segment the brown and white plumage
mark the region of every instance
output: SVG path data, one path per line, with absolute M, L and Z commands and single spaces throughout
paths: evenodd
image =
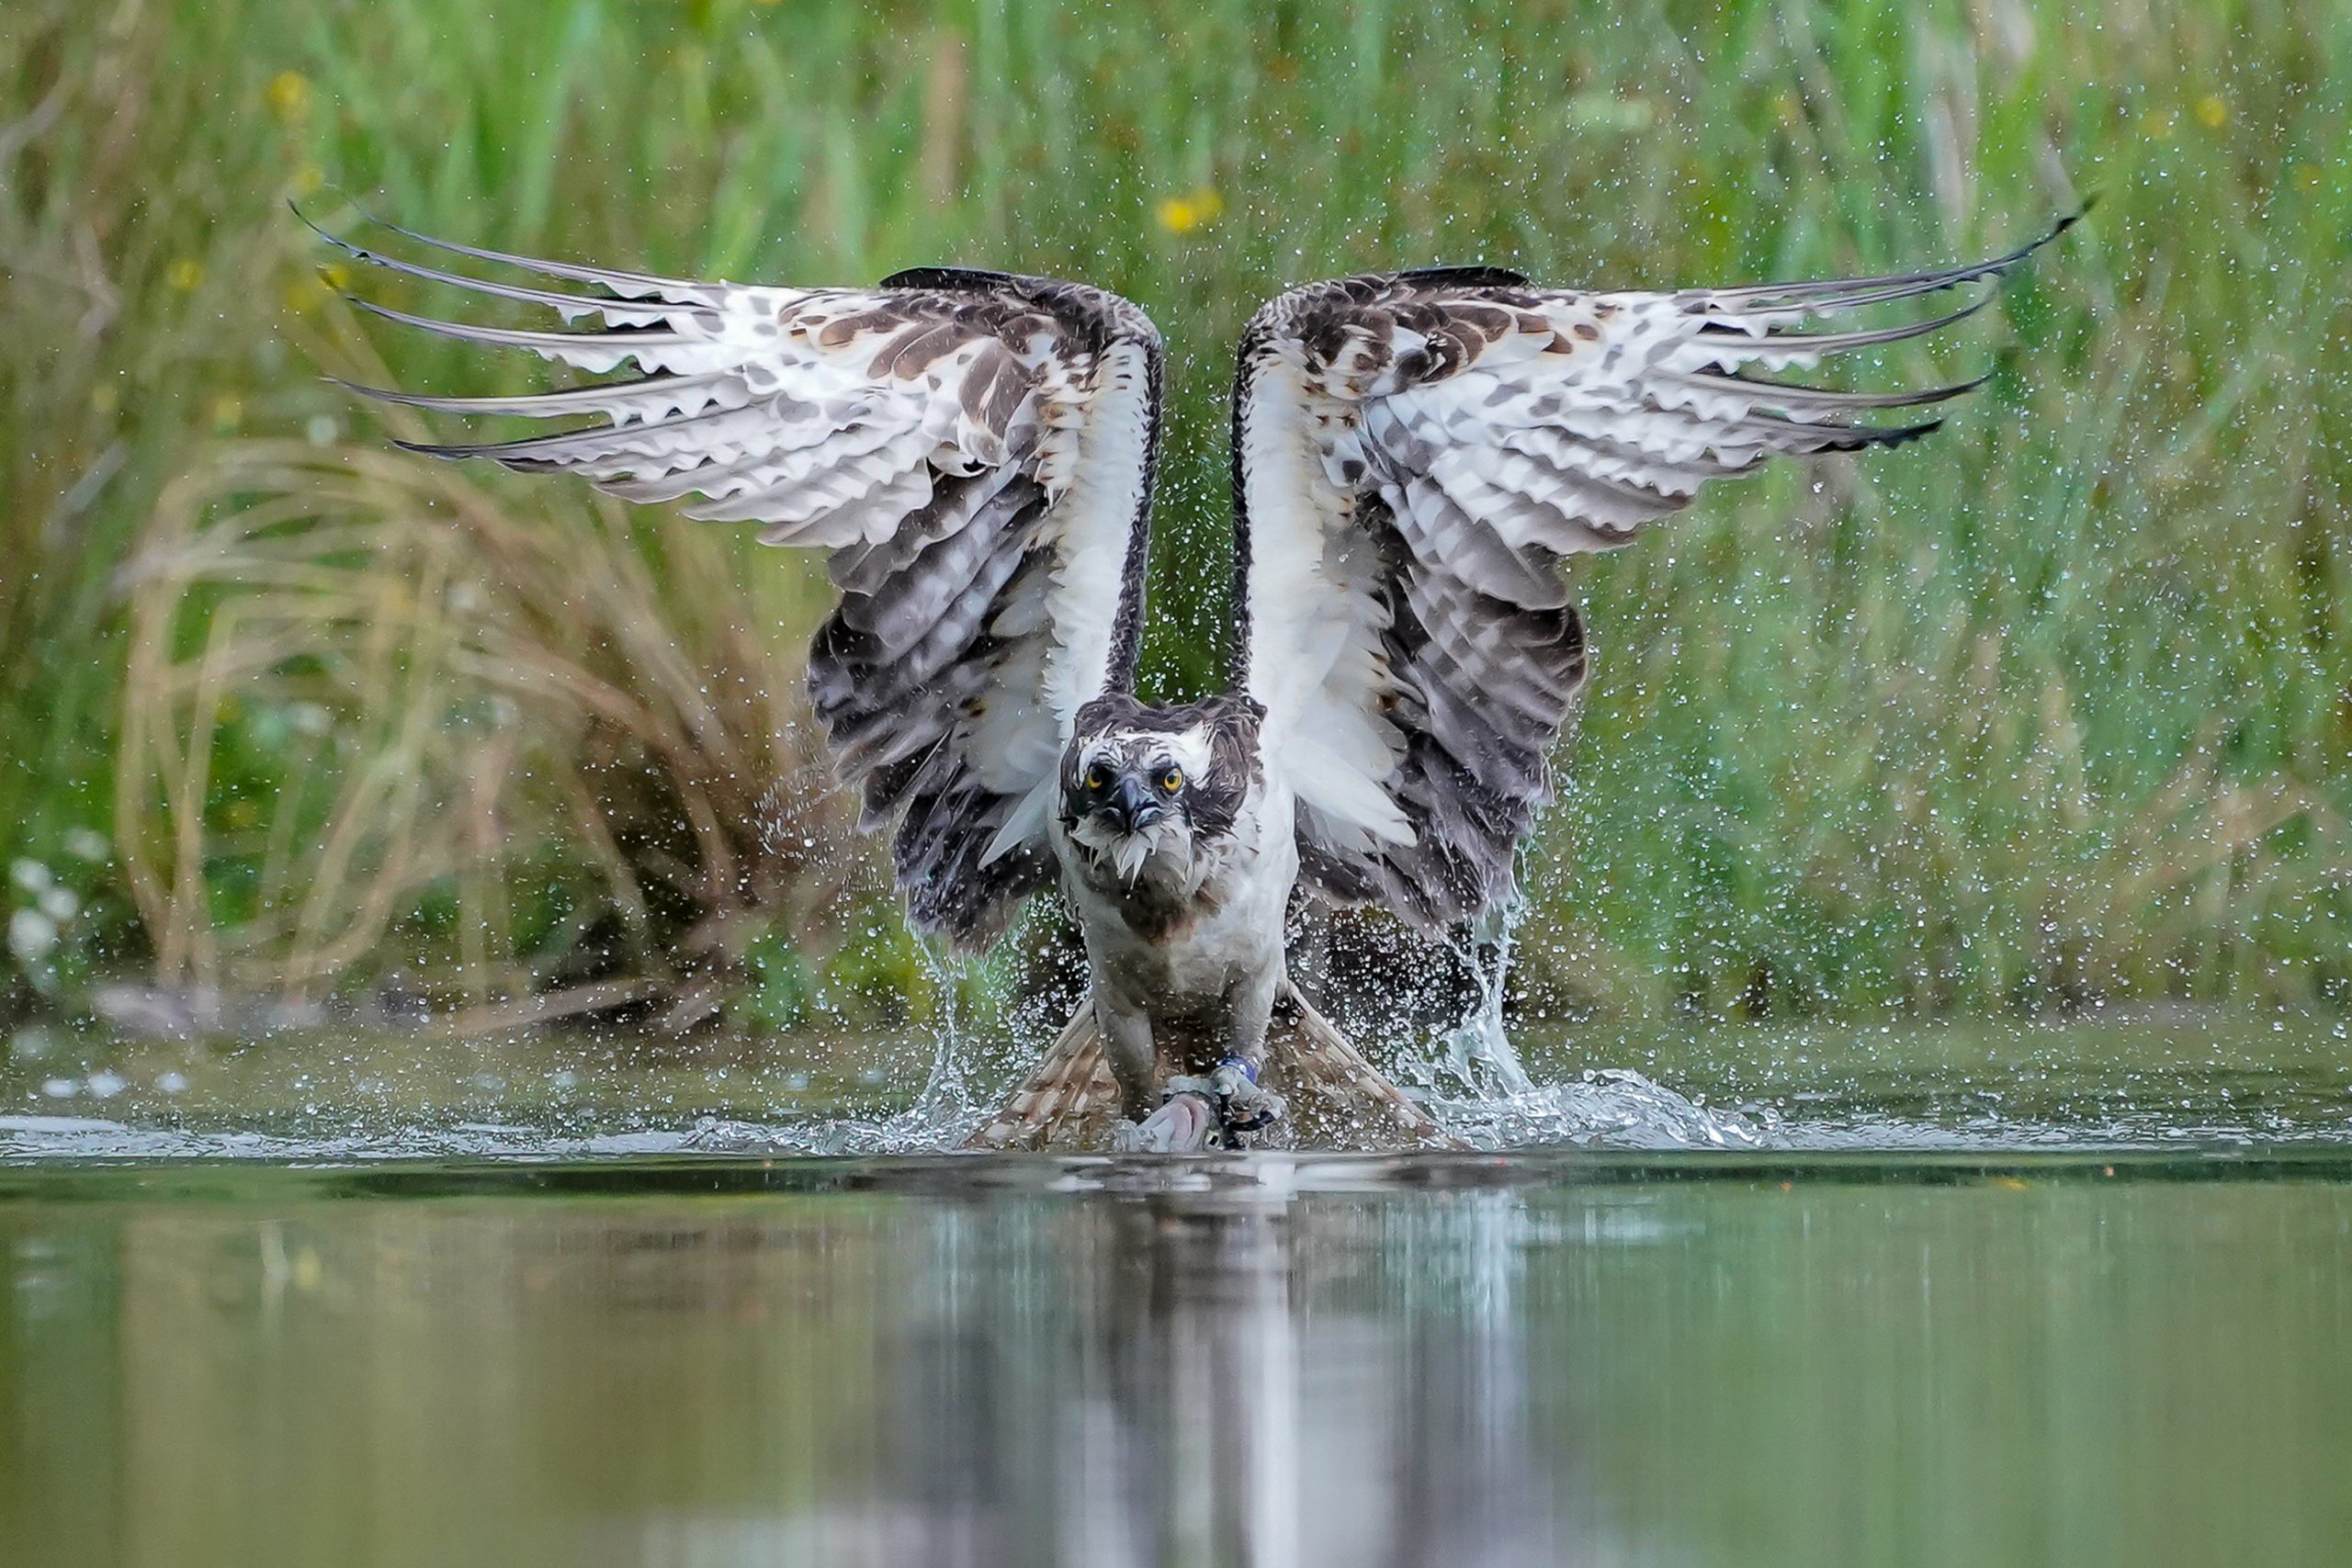
M 1586 646 L 1557 564 L 1566 555 L 1614 547 L 1688 504 L 1709 479 L 1753 473 L 1769 456 L 1849 452 L 1923 435 L 1934 422 L 1868 423 L 1969 389 L 1850 393 L 1771 378 L 1835 355 L 1935 333 L 1981 305 L 1890 327 L 1841 328 L 1838 316 L 2001 276 L 2041 242 L 1982 265 L 1860 280 L 1649 293 L 1547 290 L 1496 268 L 1449 268 L 1356 276 L 1290 289 L 1256 313 L 1240 344 L 1232 420 L 1237 557 L 1231 691 L 1192 705 L 1156 708 L 1133 697 L 1160 409 L 1161 341 L 1134 304 L 1088 286 L 996 273 L 921 268 L 865 289 L 759 288 L 666 279 L 407 238 L 590 291 L 478 279 L 338 243 L 360 258 L 423 280 L 554 310 L 572 331 L 495 329 L 369 307 L 395 322 L 630 378 L 522 398 L 370 394 L 439 412 L 594 420 L 530 440 L 415 449 L 577 476 L 636 502 L 693 501 L 687 516 L 761 524 L 764 541 L 826 548 L 842 601 L 810 651 L 811 698 L 873 827 L 893 826 L 898 874 L 916 924 L 967 945 L 987 941 L 1027 893 L 1058 884 L 1088 945 L 1091 1036 L 1077 1029 L 982 1139 L 1028 1141 L 1079 1125 L 1114 1087 L 1130 1141 L 1190 1147 L 1205 1128 L 1260 1129 L 1297 1098 L 1306 1122 L 1390 1142 L 1433 1137 L 1434 1126 L 1333 1035 L 1287 984 L 1282 922 L 1295 883 L 1336 902 L 1381 902 L 1426 929 L 1492 910 L 1510 896 L 1513 853 L 1550 791 L 1546 754 L 1582 689 Z
M 590 331 L 522 331 L 435 320 L 367 304 L 379 316 L 458 340 L 527 350 L 593 373 L 635 367 L 634 378 L 526 397 L 445 398 L 364 389 L 379 398 L 454 414 L 599 419 L 551 435 L 492 444 L 414 446 L 437 457 L 483 457 L 522 472 L 571 472 L 636 502 L 697 498 L 686 516 L 761 524 L 764 542 L 825 547 L 842 600 L 810 650 L 810 692 L 845 779 L 862 785 L 866 827 L 894 824 L 898 875 L 917 925 L 970 946 L 995 935 L 1022 897 L 1053 879 L 1046 831 L 1059 760 L 1079 707 L 1103 691 L 1131 686 L 1140 635 L 1149 486 L 1158 454 L 1162 344 L 1144 313 L 1114 294 L 1055 280 L 952 269 L 904 272 L 870 289 L 762 288 L 686 281 L 527 258 L 406 235 L 447 252 L 591 288 L 593 294 L 558 291 L 452 274 L 331 239 L 361 260 L 437 284 L 545 308 Z
M 1494 268 L 1445 268 L 1346 278 L 1292 289 L 1260 310 L 1244 334 L 1233 411 L 1238 529 L 1236 683 L 1264 705 L 1266 748 L 1295 783 L 1302 881 L 1338 902 L 1382 902 L 1421 926 L 1442 926 L 1493 907 L 1508 896 L 1513 851 L 1549 790 L 1544 754 L 1573 706 L 1585 675 L 1584 635 L 1555 564 L 1563 556 L 1624 546 L 1643 525 L 1685 508 L 1709 479 L 1754 473 L 1766 457 L 1852 451 L 1924 435 L 1936 421 L 1870 424 L 1861 416 L 1944 401 L 1974 383 L 1894 392 L 1841 392 L 1753 376 L 1938 331 L 1980 307 L 1871 331 L 1808 331 L 1810 321 L 2001 275 L 2065 228 L 1985 264 L 1860 280 L 1652 293 L 1549 290 Z
M 1426 1110 L 1398 1090 L 1294 987 L 1285 986 L 1277 998 L 1270 1024 L 1267 1082 L 1287 1099 L 1291 1109 L 1289 1139 L 1317 1148 L 1385 1150 L 1400 1147 L 1462 1147 Z M 1117 1124 L 1123 1100 L 1092 1010 L 1081 1007 L 1024 1081 L 989 1121 L 966 1140 L 967 1148 L 1072 1150 L 1100 1145 Z M 1172 1059 L 1160 1065 L 1163 1077 L 1184 1072 L 1187 1064 Z

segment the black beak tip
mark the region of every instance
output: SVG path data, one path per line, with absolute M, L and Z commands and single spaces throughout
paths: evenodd
M 1104 802 L 1100 809 L 1104 817 L 1123 834 L 1133 833 L 1149 826 L 1162 814 L 1164 807 L 1150 794 L 1147 787 L 1133 778 L 1121 778 L 1112 799 Z

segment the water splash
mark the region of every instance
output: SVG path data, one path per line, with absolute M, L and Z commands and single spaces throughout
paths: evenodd
M 909 1109 L 873 1126 L 874 1134 L 882 1145 L 865 1152 L 897 1152 L 918 1148 L 956 1148 L 990 1109 L 975 1097 L 964 1064 L 972 1052 L 961 1018 L 963 965 L 925 941 L 917 947 L 932 976 L 942 1004 L 924 1086 Z M 859 1124 L 843 1120 L 834 1125 L 854 1141 Z
M 1516 894 L 1501 907 L 1482 913 L 1469 929 L 1466 942 L 1447 941 L 1447 946 L 1468 971 L 1476 987 L 1476 1000 L 1457 1025 L 1430 1041 L 1425 1054 L 1400 1061 L 1397 1075 L 1452 1134 L 1480 1148 L 1501 1149 L 1544 1145 L 1602 1146 L 1631 1149 L 1767 1147 L 1777 1141 L 1772 1128 L 1747 1115 L 1717 1111 L 1631 1070 L 1588 1072 L 1576 1083 L 1540 1086 L 1529 1076 L 1505 1027 L 1504 1008 L 1516 933 L 1528 907 Z
M 1589 1071 L 1576 1083 L 1530 1087 L 1515 1095 L 1430 1102 L 1430 1108 L 1452 1133 L 1478 1147 L 1496 1150 L 1557 1145 L 1642 1150 L 1725 1148 L 1755 1149 L 1793 1146 L 1775 1117 L 1754 1111 L 1716 1111 L 1632 1070 Z
M 1525 911 L 1524 900 L 1515 896 L 1500 908 L 1483 912 L 1473 925 L 1466 946 L 1449 938 L 1446 944 L 1470 973 L 1477 987 L 1477 999 L 1459 1024 L 1431 1043 L 1431 1055 L 1421 1061 L 1404 1064 L 1405 1075 L 1433 1093 L 1450 1089 L 1476 1100 L 1510 1100 L 1529 1094 L 1535 1089 L 1505 1030 L 1502 1017 L 1515 931 Z

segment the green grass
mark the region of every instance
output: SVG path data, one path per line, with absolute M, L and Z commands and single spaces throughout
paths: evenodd
M 663 872 L 628 841 L 600 847 L 562 776 L 650 835 L 681 788 L 744 812 L 761 789 L 697 773 L 776 765 L 789 724 L 750 699 L 687 746 L 602 751 L 571 709 L 527 707 L 499 779 L 476 785 L 481 737 L 392 748 L 386 735 L 497 695 L 478 626 L 384 653 L 432 520 L 478 505 L 544 562 L 585 538 L 662 645 L 783 690 L 817 603 L 815 569 L 659 518 L 628 523 L 576 488 L 370 468 L 384 431 L 316 376 L 372 367 L 449 388 L 530 373 L 362 331 L 310 276 L 319 258 L 281 203 L 348 222 L 351 202 L 448 237 L 670 271 L 832 283 L 942 260 L 1078 275 L 1135 297 L 1170 337 L 1174 409 L 1154 558 L 1147 684 L 1197 693 L 1216 671 L 1229 535 L 1222 401 L 1240 322 L 1283 283 L 1358 269 L 1477 258 L 1556 281 L 1663 286 L 1908 265 L 2003 250 L 2094 194 L 2094 213 L 1958 342 L 1892 355 L 1864 376 L 1997 374 L 1933 441 L 1730 489 L 1628 551 L 1575 567 L 1599 653 L 1589 705 L 1527 878 L 1536 906 L 1521 954 L 1539 1005 L 1639 1014 L 2030 1012 L 2103 998 L 2352 1003 L 2352 532 L 2346 279 L 2352 273 L 2352 20 L 2324 0 L 2208 6 L 1432 4 L 1303 8 L 1214 0 L 1071 9 L 1024 5 L 257 3 L 109 8 L 28 0 L 0 16 L 0 852 L 70 874 L 85 904 L 55 953 L 11 967 L 17 1007 L 112 969 L 321 995 L 434 964 L 473 1006 L 581 976 L 580 944 L 608 927 L 598 974 L 647 972 L 694 1005 L 741 993 L 752 1020 L 827 982 L 781 964 L 776 942 L 809 946 L 868 1010 L 937 984 L 885 914 L 872 857 L 818 804 L 829 905 L 737 821 Z M 369 767 L 410 782 L 399 858 L 334 863 L 384 905 L 352 941 L 289 914 Z M 242 705 L 201 659 L 235 653 L 256 591 L 207 548 L 251 536 L 369 586 L 277 621 Z M 650 651 L 608 657 L 616 619 L 572 652 L 631 694 L 662 685 Z M 204 731 L 224 738 L 175 795 L 153 762 Z M 116 831 L 117 857 L 87 865 L 64 848 L 74 829 Z M 324 737 L 287 730 L 297 700 L 329 715 Z M 716 881 L 710 854 L 742 854 L 757 874 Z M 446 570 L 495 564 L 462 543 Z

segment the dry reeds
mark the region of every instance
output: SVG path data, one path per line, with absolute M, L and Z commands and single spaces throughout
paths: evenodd
M 801 705 L 797 628 L 767 629 L 724 536 L 556 492 L 542 511 L 513 507 L 458 471 L 376 448 L 254 440 L 222 445 L 164 492 L 149 535 L 125 573 L 132 619 L 117 800 L 118 837 L 165 984 L 316 1000 L 410 957 L 432 958 L 448 977 L 425 988 L 469 1028 L 657 998 L 670 1024 L 694 1023 L 718 1007 L 734 959 L 755 931 L 778 928 L 798 945 L 830 946 L 846 896 L 876 889 L 795 715 Z

